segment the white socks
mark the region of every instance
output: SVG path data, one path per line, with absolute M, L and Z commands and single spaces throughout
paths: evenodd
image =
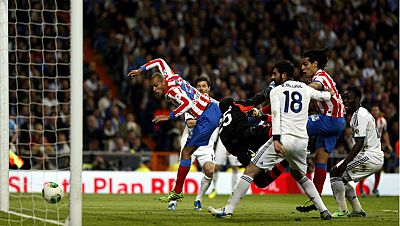
M 322 212 L 326 210 L 328 210 L 327 209 L 322 200 L 312 181 L 310 180 L 305 176 L 303 178 L 298 181 L 298 182 L 301 186 L 310 199 L 314 204 L 319 211 Z
M 232 182 L 231 186 L 232 190 L 233 191 L 237 183 L 239 174 L 238 171 L 233 171 L 232 174 Z
M 217 186 L 218 177 L 219 175 L 218 171 L 215 171 L 213 175 L 213 189 L 216 190 Z
M 331 179 L 331 185 L 332 189 L 335 199 L 340 211 L 348 211 L 347 205 L 346 203 L 346 199 L 349 201 L 352 207 L 353 211 L 358 212 L 364 211 L 363 210 L 360 203 L 358 199 L 354 188 L 349 183 L 345 184 L 343 183 L 342 178 L 338 177 L 334 177 L 332 178 Z
M 345 187 L 345 194 L 346 198 L 350 203 L 352 205 L 353 211 L 358 212 L 364 211 L 363 210 L 357 197 L 355 190 L 350 184 L 347 184 L 343 187 Z
M 205 175 L 204 175 L 201 181 L 201 183 L 199 191 L 195 199 L 195 200 L 199 200 L 201 201 L 203 196 L 209 187 L 211 183 L 211 178 L 210 178 Z
M 239 201 L 244 197 L 248 190 L 253 180 L 253 178 L 243 174 L 239 180 L 238 181 L 235 188 L 232 193 L 225 208 L 225 213 L 233 213 L 234 210 Z
M 343 182 L 341 177 L 333 177 L 330 179 L 331 183 L 331 187 L 337 204 L 340 211 L 345 212 L 349 211 L 348 210 L 345 198 L 345 186 Z M 350 184 L 349 186 L 351 187 Z

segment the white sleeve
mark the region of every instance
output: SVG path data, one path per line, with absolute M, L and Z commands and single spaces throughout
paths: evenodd
M 280 102 L 279 95 L 278 91 L 280 90 L 279 87 L 278 88 L 272 89 L 270 93 L 271 108 L 272 118 L 272 135 L 281 135 L 281 125 L 280 106 Z
M 164 76 L 167 81 L 169 77 L 175 76 L 175 74 L 169 66 L 163 59 L 159 58 L 158 59 L 154 59 L 141 66 L 141 68 L 144 72 L 145 71 L 149 70 L 155 67 L 158 67 L 160 73 Z
M 359 138 L 366 137 L 368 120 L 365 114 L 362 114 L 365 112 L 361 112 L 359 111 L 356 113 L 358 114 L 352 117 L 357 117 L 353 127 L 354 134 L 353 137 L 356 138 L 361 137 Z
M 196 120 L 196 118 L 194 116 L 187 112 L 185 112 L 184 117 L 185 122 L 187 122 L 189 120 Z
M 322 92 L 314 89 L 315 88 L 309 87 L 311 86 L 306 86 L 306 88 L 310 94 L 310 98 L 314 100 L 322 101 L 326 101 L 330 100 L 331 96 L 331 94 L 329 92 L 323 91 Z

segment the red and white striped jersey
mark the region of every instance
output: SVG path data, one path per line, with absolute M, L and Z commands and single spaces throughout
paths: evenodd
M 179 116 L 188 111 L 197 119 L 198 119 L 211 101 L 210 97 L 206 94 L 201 93 L 178 75 L 173 72 L 172 70 L 164 60 L 159 58 L 150 61 L 140 68 L 144 71 L 157 67 L 164 77 L 166 82 L 166 99 L 175 104 L 179 106 L 170 113 L 171 117 L 174 118 Z
M 323 114 L 337 118 L 344 117 L 345 110 L 342 99 L 340 94 L 336 88 L 336 84 L 328 73 L 320 69 L 319 69 L 314 76 L 312 80 L 312 82 L 320 82 L 323 86 L 324 90 L 328 90 L 328 88 L 332 88 L 334 90 L 335 94 L 327 101 L 317 101 L 315 102 L 318 110 Z
M 376 126 L 378 133 L 379 137 L 381 138 L 384 132 L 385 133 L 387 130 L 387 122 L 385 118 L 381 116 L 376 119 L 375 120 Z

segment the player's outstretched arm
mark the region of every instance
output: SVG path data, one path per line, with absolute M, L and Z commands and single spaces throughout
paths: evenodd
M 128 77 L 132 78 L 140 75 L 142 71 L 142 69 L 141 68 L 132 70 L 128 73 Z
M 170 115 L 160 115 L 156 116 L 156 117 L 152 119 L 152 122 L 157 123 L 170 120 L 171 119 Z
M 139 75 L 143 72 L 147 71 L 153 68 L 157 67 L 161 74 L 167 79 L 173 76 L 177 76 L 172 70 L 169 66 L 163 59 L 159 58 L 151 60 L 150 61 L 140 67 L 140 68 L 132 70 L 128 73 L 128 77 L 134 77 Z

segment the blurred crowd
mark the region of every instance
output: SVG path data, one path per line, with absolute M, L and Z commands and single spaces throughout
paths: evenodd
M 69 13 L 69 6 L 68 2 L 42 1 L 32 0 L 34 1 L 9 1 L 8 27 L 9 39 L 9 88 L 10 136 L 11 150 L 20 157 L 19 162 L 24 162 L 17 166 L 26 169 L 66 169 L 69 165 L 69 155 L 70 149 L 69 145 L 70 111 L 70 50 Z M 11 165 L 11 168 L 16 168 L 16 165 Z
M 399 73 L 398 2 L 389 0 L 315 1 L 287 1 L 211 1 L 103 1 L 87 0 L 85 4 L 85 35 L 90 38 L 91 46 L 101 57 L 104 64 L 118 89 L 118 100 L 125 104 L 127 112 L 133 115 L 137 124 L 141 127 L 141 137 L 152 137 L 156 144 L 155 150 L 179 150 L 178 141 L 183 123 L 179 121 L 155 125 L 150 121 L 155 115 L 166 113 L 171 110 L 167 102 L 155 99 L 152 95 L 148 76 L 129 80 L 126 76 L 127 72 L 137 68 L 153 58 L 164 58 L 173 70 L 191 83 L 199 76 L 204 75 L 209 76 L 212 81 L 212 96 L 218 100 L 225 96 L 232 96 L 237 99 L 249 98 L 271 81 L 271 65 L 282 59 L 288 59 L 297 64 L 303 51 L 308 49 L 322 48 L 327 50 L 329 57 L 327 70 L 333 77 L 340 91 L 351 85 L 362 87 L 364 96 L 362 105 L 369 109 L 373 104 L 378 103 L 382 113 L 388 122 L 388 128 L 393 152 L 386 155 L 386 171 L 394 172 L 398 166 L 398 142 L 399 138 L 398 121 L 399 98 L 398 91 Z M 343 138 L 336 151 L 336 155 L 346 154 L 352 146 Z M 296 74 L 301 81 L 303 77 L 297 69 Z
M 96 54 L 96 62 L 84 59 L 84 151 L 147 153 L 151 151 L 178 151 L 183 122 L 179 120 L 155 125 L 150 121 L 155 115 L 168 113 L 171 109 L 170 104 L 153 96 L 148 75 L 130 80 L 126 75 L 131 69 L 135 69 L 154 58 L 164 58 L 174 71 L 190 82 L 203 75 L 208 76 L 212 82 L 212 96 L 218 100 L 225 96 L 232 96 L 237 99 L 249 98 L 269 84 L 272 65 L 279 60 L 287 59 L 297 64 L 303 51 L 316 48 L 327 49 L 329 61 L 326 69 L 336 81 L 338 89 L 342 91 L 349 85 L 355 85 L 362 88 L 364 95 L 362 105 L 368 109 L 375 104 L 379 104 L 382 114 L 388 122 L 388 131 L 393 151 L 385 155 L 385 172 L 398 172 L 399 110 L 399 47 L 398 0 L 354 0 L 350 1 L 286 0 L 281 1 L 263 0 L 246 1 L 234 0 L 174 1 L 84 0 L 84 36 Z M 60 117 L 68 110 L 69 93 L 60 91 L 57 87 L 68 88 L 68 69 L 62 66 L 69 60 L 68 42 L 64 43 L 64 33 L 69 29 L 61 23 L 68 18 L 61 12 L 57 16 L 59 24 L 52 26 L 46 25 L 45 29 L 30 29 L 12 25 L 8 26 L 20 35 L 11 42 L 14 48 L 25 50 L 31 48 L 30 52 L 19 51 L 20 56 L 10 51 L 10 81 L 18 92 L 10 93 L 11 103 L 18 97 L 18 103 L 10 110 L 12 115 L 29 117 L 29 127 L 41 124 L 45 131 L 55 131 L 45 128 L 47 124 L 57 128 L 55 135 L 59 138 L 61 132 L 68 138 L 67 131 L 59 128 L 69 128 L 69 121 Z M 346 154 L 349 150 L 348 134 L 345 134 L 334 155 Z M 112 84 L 105 83 L 97 72 L 100 65 L 107 68 L 107 73 L 112 79 Z M 34 32 L 39 32 L 36 36 L 55 33 L 59 35 L 48 43 L 35 38 Z M 295 76 L 300 80 L 304 79 L 298 68 Z M 46 20 L 47 16 L 26 18 Z M 45 103 L 44 96 L 49 109 L 36 103 Z M 33 8 L 36 4 L 52 4 L 32 1 Z M 31 39 L 28 46 L 24 39 Z M 42 51 L 45 44 L 49 51 Z M 117 92 L 112 93 L 112 87 L 116 88 Z M 30 92 L 20 90 L 31 88 Z M 18 83 L 15 76 L 18 70 Z M 22 123 L 17 121 L 18 126 L 22 127 Z M 49 14 L 49 20 L 55 19 Z M 25 36 L 29 30 L 31 36 Z M 51 121 L 56 115 L 57 121 Z M 38 127 L 33 131 L 42 131 Z

